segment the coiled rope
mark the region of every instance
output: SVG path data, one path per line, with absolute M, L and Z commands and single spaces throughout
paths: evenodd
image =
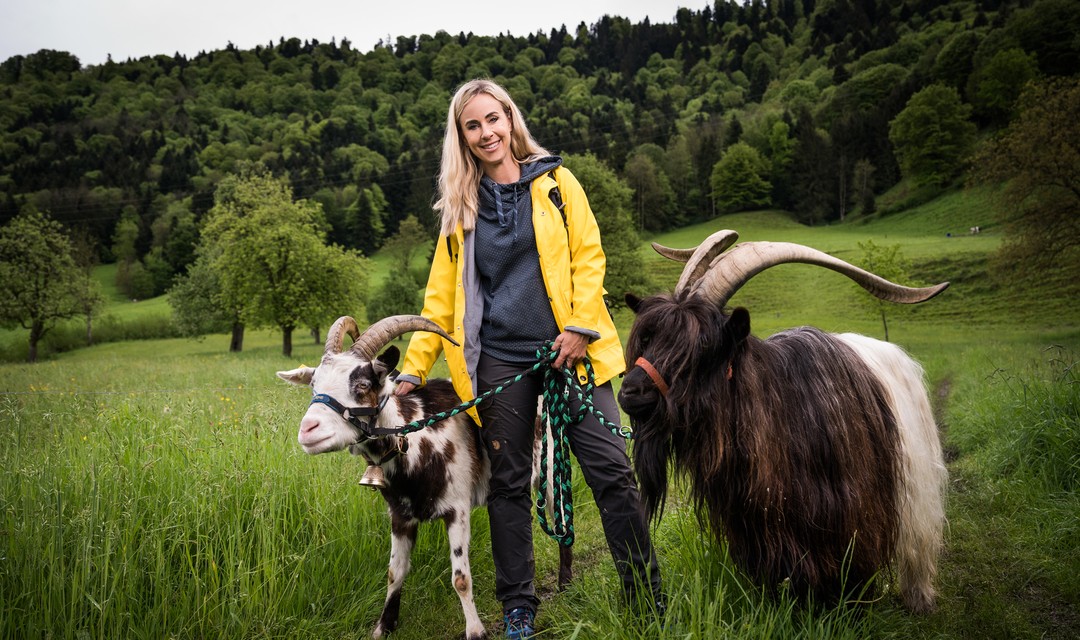
M 549 365 L 558 356 L 551 341 L 537 349 L 537 362 L 517 375 L 495 386 L 474 399 L 451 409 L 405 425 L 399 433 L 403 435 L 426 428 L 469 409 L 504 390 L 529 375 L 545 367 L 541 419 L 550 429 L 552 442 L 548 443 L 548 429 L 542 430 L 540 460 L 546 462 L 548 446 L 552 447 L 552 469 L 550 478 L 547 464 L 542 463 L 537 491 L 536 507 L 539 524 L 547 535 L 565 546 L 571 546 L 574 540 L 573 521 L 572 474 L 568 428 L 580 423 L 588 414 L 592 414 L 601 424 L 615 435 L 628 440 L 632 438 L 632 430 L 607 420 L 593 402 L 595 376 L 590 359 L 586 356 L 583 362 L 587 377 L 584 385 L 577 384 L 573 367 L 554 369 Z M 546 494 L 549 484 L 552 489 L 552 522 L 548 523 Z M 577 413 L 572 411 L 572 397 L 580 401 Z

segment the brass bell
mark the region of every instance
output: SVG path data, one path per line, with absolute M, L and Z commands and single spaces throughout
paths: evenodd
M 385 477 L 381 466 L 373 464 L 369 464 L 364 473 L 359 481 L 359 485 L 370 487 L 373 489 L 382 489 L 386 487 Z

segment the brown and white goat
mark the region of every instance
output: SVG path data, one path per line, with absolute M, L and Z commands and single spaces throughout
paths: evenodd
M 388 506 L 392 536 L 386 601 L 372 636 L 380 639 L 398 626 L 402 584 L 410 568 L 410 558 L 420 523 L 440 519 L 445 523 L 450 547 L 454 589 L 459 596 L 466 621 L 465 638 L 475 640 L 486 635 L 476 611 L 469 560 L 471 507 L 486 504 L 490 475 L 490 463 L 476 431 L 477 426 L 465 411 L 403 437 L 378 434 L 456 407 L 461 402 L 447 379 L 429 379 L 426 385 L 405 396 L 394 396 L 392 374 L 400 355 L 393 345 L 378 354 L 391 340 L 411 331 L 431 331 L 454 343 L 450 336 L 434 323 L 420 316 L 394 316 L 374 323 L 360 336 L 356 322 L 350 317 L 339 318 L 328 333 L 324 354 L 318 368 L 305 367 L 276 373 L 281 378 L 296 385 L 310 385 L 315 395 L 300 424 L 298 439 L 305 452 L 316 454 L 346 449 L 381 468 L 384 479 L 379 489 Z M 560 546 L 560 587 L 570 580 L 571 549 Z M 354 339 L 351 349 L 342 350 L 346 333 Z
M 762 341 L 750 334 L 750 315 L 745 309 L 725 310 L 728 299 L 753 276 L 771 266 L 795 261 L 839 270 L 881 299 L 905 303 L 922 302 L 941 292 L 949 283 L 925 289 L 904 288 L 809 247 L 785 243 L 749 242 L 723 253 L 738 238 L 734 231 L 720 231 L 692 251 L 653 246 L 661 255 L 688 263 L 674 293 L 626 300 L 637 315 L 627 342 L 627 363 L 636 363 L 623 380 L 618 400 L 635 426 L 634 462 L 648 513 L 661 516 L 668 487 L 669 461 L 688 479 L 693 500 L 717 539 L 726 539 L 730 556 L 743 571 L 771 591 L 788 581 L 794 592 L 823 604 L 859 594 L 877 572 L 896 563 L 902 600 L 911 611 L 926 612 L 935 606 L 934 579 L 942 541 L 946 471 L 921 367 L 897 346 L 855 334 L 832 335 L 810 327 L 788 330 Z

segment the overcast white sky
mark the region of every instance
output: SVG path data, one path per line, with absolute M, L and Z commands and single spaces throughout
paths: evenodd
M 422 34 L 472 32 L 479 35 L 527 35 L 542 29 L 545 33 L 564 24 L 572 32 L 581 21 L 591 26 L 604 15 L 619 15 L 638 23 L 647 16 L 653 22 L 672 22 L 680 5 L 699 11 L 713 0 L 484 0 L 468 3 L 443 0 L 153 0 L 1 0 L 0 5 L 0 61 L 46 49 L 71 52 L 85 65 L 102 64 L 110 53 L 115 61 L 151 55 L 180 53 L 190 57 L 200 52 L 224 48 L 230 41 L 244 50 L 290 37 L 325 42 L 347 38 L 357 50 L 368 51 L 381 39 Z

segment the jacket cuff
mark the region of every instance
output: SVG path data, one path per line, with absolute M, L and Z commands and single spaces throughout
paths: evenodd
M 566 326 L 565 329 L 572 332 L 587 336 L 589 339 L 590 343 L 600 338 L 600 334 L 598 332 L 575 326 Z
M 419 377 L 407 374 L 402 373 L 397 376 L 396 381 L 400 383 L 401 382 L 409 382 L 417 386 L 423 386 L 423 381 Z

